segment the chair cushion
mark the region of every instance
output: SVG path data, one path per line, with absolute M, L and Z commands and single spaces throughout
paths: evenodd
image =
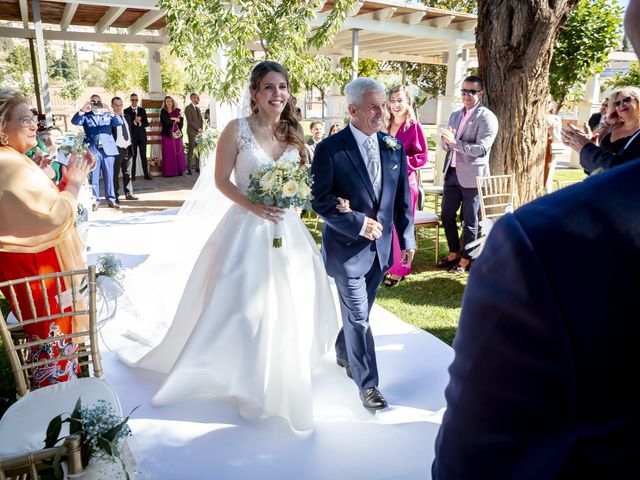
M 69 381 L 49 386 L 32 391 L 10 406 L 0 421 L 0 457 L 18 454 L 33 450 L 38 450 L 44 448 L 44 441 L 47 427 L 51 419 L 60 414 L 67 414 L 64 418 L 72 412 L 79 397 L 82 397 L 82 405 L 89 406 L 96 404 L 98 400 L 104 400 L 111 404 L 115 413 L 122 415 L 121 405 L 115 392 L 109 384 L 97 378 L 89 377 Z M 67 436 L 69 423 L 64 423 L 60 436 Z
M 436 224 L 439 220 L 437 215 L 431 212 L 416 210 L 414 218 L 414 225 L 417 226 L 431 224 Z

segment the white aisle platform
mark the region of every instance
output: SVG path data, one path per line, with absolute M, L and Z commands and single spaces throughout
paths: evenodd
M 448 380 L 447 368 L 453 358 L 453 350 L 435 337 L 404 322 L 376 305 L 372 317 L 381 381 L 380 387 L 390 404 L 390 408 L 373 414 L 362 408 L 355 385 L 336 364 L 332 351 L 327 355 L 314 374 L 315 431 L 302 434 L 293 432 L 284 418 L 267 418 L 251 421 L 241 418 L 232 402 L 199 396 L 183 403 L 155 408 L 148 402 L 161 384 L 163 375 L 123 365 L 110 350 L 127 341 L 121 334 L 130 326 L 117 319 L 107 324 L 101 331 L 103 343 L 101 347 L 106 379 L 115 388 L 126 414 L 139 405 L 129 422 L 134 434 L 129 443 L 142 470 L 155 479 L 264 479 L 346 480 L 429 479 L 434 453 L 434 440 L 445 408 L 444 390 Z M 119 257 L 128 270 L 145 262 L 150 243 L 174 215 L 164 213 L 142 215 L 117 221 L 97 221 L 92 223 L 89 234 L 90 263 L 103 253 L 110 252 Z

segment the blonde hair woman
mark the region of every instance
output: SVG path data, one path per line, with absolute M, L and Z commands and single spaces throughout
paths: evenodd
M 419 180 L 417 170 L 426 164 L 428 153 L 427 144 L 423 133 L 421 124 L 415 120 L 412 105 L 412 99 L 406 86 L 399 85 L 393 87 L 389 92 L 387 101 L 388 117 L 386 124 L 387 132 L 402 142 L 406 154 L 412 210 L 415 215 L 415 206 L 418 198 Z M 411 272 L 411 263 L 403 265 L 401 261 L 400 246 L 396 233 L 394 229 L 393 242 L 394 263 L 385 276 L 384 285 L 390 287 L 396 284 Z
M 565 128 L 562 133 L 563 142 L 579 153 L 581 166 L 588 172 L 605 170 L 640 157 L 640 89 L 632 86 L 625 86 L 615 90 L 609 97 L 609 110 L 607 118 L 611 119 L 617 116 L 618 121 L 610 131 L 600 138 L 596 135 L 592 136 L 589 130 L 581 131 L 573 127 Z

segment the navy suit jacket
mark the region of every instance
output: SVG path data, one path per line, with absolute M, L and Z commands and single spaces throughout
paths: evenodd
M 580 152 L 580 165 L 590 173 L 599 168 L 606 169 L 617 166 L 640 157 L 640 135 L 639 133 L 628 146 L 626 145 L 616 153 L 612 153 L 592 143 L 587 143 Z
M 392 229 L 395 224 L 401 249 L 415 248 L 412 211 L 410 199 L 406 157 L 400 141 L 397 149 L 388 149 L 383 140 L 386 135 L 378 133 L 382 179 L 381 199 L 378 203 L 365 163 L 351 130 L 346 128 L 317 144 L 311 169 L 314 181 L 312 190 L 314 198 L 312 202 L 313 209 L 324 219 L 322 249 L 326 268 L 329 274 L 353 278 L 362 276 L 369 271 L 377 255 L 382 270 L 386 271 L 393 264 L 392 247 Z M 382 237 L 374 242 L 359 235 L 366 217 L 376 219 L 383 227 Z M 344 215 L 337 210 L 337 197 L 348 199 L 352 212 Z
M 640 158 L 530 203 L 498 221 L 492 230 L 482 254 L 473 267 L 464 296 L 459 327 L 454 342 L 455 358 L 449 370 L 451 378 L 445 393 L 448 405 L 436 443 L 436 457 L 433 467 L 433 479 L 640 479 L 640 396 L 634 383 L 640 369 L 637 341 L 640 337 L 640 312 L 638 307 L 640 260 Z
M 92 111 L 82 114 L 78 112 L 72 117 L 71 124 L 84 127 L 85 137 L 92 150 L 97 150 L 100 143 L 104 152 L 108 156 L 117 156 L 119 153 L 112 134 L 112 127 L 122 126 L 122 119 L 117 115 L 111 115 L 106 112 L 95 114 Z

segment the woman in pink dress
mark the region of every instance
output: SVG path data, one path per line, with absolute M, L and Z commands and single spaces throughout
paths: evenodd
M 389 117 L 386 129 L 388 133 L 402 142 L 406 154 L 412 209 L 415 215 L 415 207 L 418 196 L 418 177 L 416 171 L 427 163 L 428 150 L 421 124 L 414 119 L 411 98 L 407 88 L 402 85 L 397 85 L 390 90 L 387 103 L 388 107 Z M 390 287 L 396 284 L 411 273 L 411 264 L 402 265 L 400 261 L 401 253 L 397 235 L 394 228 L 393 237 L 393 248 L 394 264 L 385 274 L 384 285 Z
M 162 172 L 164 177 L 181 176 L 186 169 L 182 131 L 184 120 L 180 110 L 176 105 L 172 97 L 166 96 L 163 102 L 163 106 L 160 112 L 160 117 L 162 128 Z

